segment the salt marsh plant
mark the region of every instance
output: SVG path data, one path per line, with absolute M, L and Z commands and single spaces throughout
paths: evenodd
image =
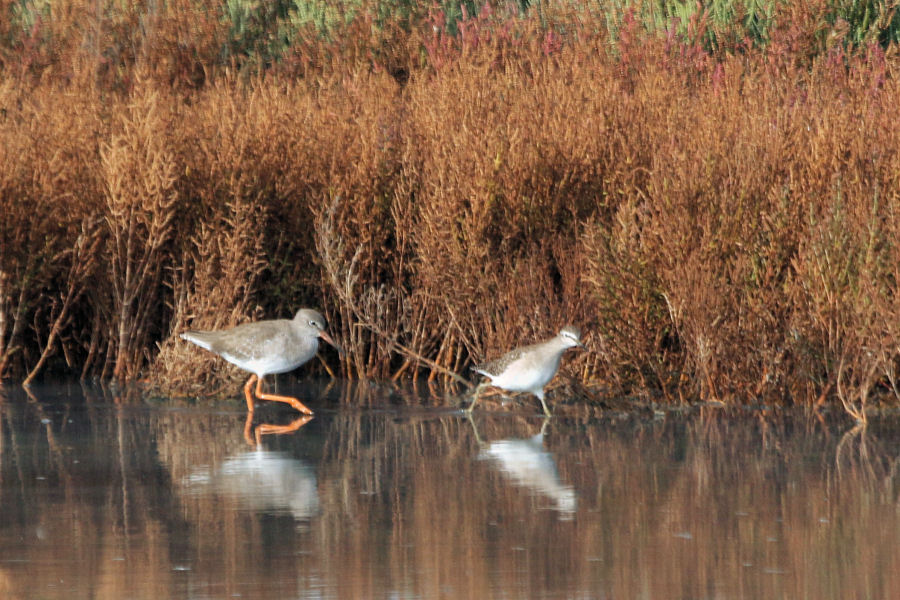
M 120 6 L 115 19 L 74 2 L 90 25 L 72 38 L 73 14 L 51 8 L 29 29 L 0 29 L 0 376 L 20 379 L 50 372 L 150 380 L 164 390 L 183 393 L 212 388 L 225 373 L 180 345 L 176 334 L 188 327 L 223 327 L 258 318 L 288 316 L 299 306 L 319 306 L 347 355 L 322 359 L 334 374 L 362 378 L 422 377 L 452 385 L 470 363 L 553 332 L 565 321 L 580 324 L 593 351 L 567 361 L 558 383 L 589 398 L 602 389 L 628 397 L 814 403 L 830 398 L 861 420 L 874 400 L 898 396 L 896 211 L 900 168 L 897 65 L 889 18 L 869 22 L 880 34 L 860 42 L 829 21 L 835 12 L 817 4 L 758 6 L 764 20 L 732 3 L 678 16 L 643 5 L 479 3 L 458 18 L 432 6 L 422 13 L 410 2 L 393 22 L 383 3 L 346 3 L 346 12 L 299 22 L 299 4 L 281 4 L 272 24 L 252 17 L 238 40 L 221 5 L 186 2 Z M 275 10 L 233 2 L 234 10 Z
M 100 166 L 104 184 L 105 218 L 107 246 L 104 253 L 110 286 L 105 295 L 108 324 L 111 328 L 109 353 L 115 357 L 112 375 L 119 379 L 135 378 L 149 357 L 145 353 L 157 328 L 156 321 L 163 281 L 162 277 L 171 253 L 169 246 L 175 229 L 176 205 L 178 197 L 176 187 L 176 166 L 167 133 L 171 125 L 166 107 L 155 92 L 139 87 L 120 114 L 109 141 L 100 147 Z

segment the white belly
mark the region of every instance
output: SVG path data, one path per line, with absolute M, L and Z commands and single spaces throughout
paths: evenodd
M 492 384 L 509 391 L 518 391 L 535 393 L 540 390 L 552 379 L 559 367 L 559 360 L 553 361 L 545 361 L 541 365 L 523 358 L 512 363 L 499 375 L 491 378 Z
M 279 374 L 288 372 L 293 370 L 301 364 L 290 358 L 280 355 L 270 355 L 263 358 L 243 359 L 231 356 L 226 354 L 222 354 L 223 358 L 228 361 L 247 371 L 261 376 L 269 374 Z

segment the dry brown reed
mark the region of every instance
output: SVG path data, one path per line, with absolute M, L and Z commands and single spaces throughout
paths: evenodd
M 93 276 L 99 266 L 97 237 L 100 211 L 100 181 L 92 163 L 104 125 L 91 94 L 50 83 L 37 95 L 18 87 L 13 79 L 5 79 L 0 87 L 0 104 L 3 114 L 0 124 L 0 285 L 0 375 L 33 375 L 58 344 L 62 347 L 68 367 L 78 371 L 77 360 L 72 351 L 84 343 L 82 326 L 69 327 L 71 320 L 84 318 L 82 297 L 92 288 Z
M 171 49 L 175 39 L 221 39 L 213 27 L 185 33 L 172 11 L 161 15 L 116 77 L 89 61 L 82 45 L 60 75 L 4 70 L 0 82 L 0 376 L 33 378 L 39 370 L 132 378 L 146 375 L 169 392 L 196 392 L 222 376 L 203 377 L 212 360 L 186 348 L 175 335 L 188 327 L 226 327 L 248 319 L 290 316 L 300 305 L 322 308 L 346 354 L 339 369 L 344 376 L 381 379 L 424 375 L 447 385 L 472 362 L 551 334 L 567 321 L 581 325 L 593 352 L 567 358 L 563 374 L 591 384 L 603 382 L 616 393 L 661 396 L 669 401 L 749 399 L 814 403 L 832 395 L 860 420 L 873 395 L 898 394 L 898 186 L 900 135 L 894 109 L 900 102 L 895 56 L 875 46 L 854 53 L 814 50 L 801 24 L 774 32 L 770 48 L 714 56 L 694 45 L 648 35 L 622 35 L 614 46 L 604 34 L 581 33 L 561 44 L 527 21 L 512 35 L 489 34 L 474 24 L 457 39 L 386 29 L 378 39 L 322 42 L 320 59 L 253 76 L 200 69 L 205 50 L 190 59 Z M 383 55 L 362 51 L 366 44 L 382 44 Z
M 111 328 L 108 355 L 115 355 L 112 376 L 118 379 L 133 379 L 149 357 L 143 354 L 150 345 L 150 336 L 155 334 L 163 272 L 172 253 L 169 246 L 175 231 L 178 195 L 175 185 L 177 167 L 168 134 L 172 121 L 168 114 L 170 104 L 161 102 L 158 94 L 139 87 L 119 113 L 119 120 L 114 127 L 109 141 L 102 145 L 100 151 L 100 166 L 105 186 L 106 257 L 110 282 L 110 298 L 105 302 L 110 311 L 103 321 Z

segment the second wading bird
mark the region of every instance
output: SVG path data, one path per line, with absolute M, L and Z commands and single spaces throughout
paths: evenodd
M 320 338 L 333 345 L 340 354 L 341 350 L 325 330 L 325 319 L 318 311 L 311 309 L 300 309 L 293 319 L 264 320 L 240 325 L 230 329 L 218 331 L 189 331 L 181 334 L 182 338 L 220 356 L 229 362 L 253 374 L 243 387 L 249 411 L 254 411 L 254 402 L 251 387 L 256 383 L 255 395 L 258 399 L 284 402 L 289 404 L 302 413 L 312 415 L 312 411 L 294 397 L 263 393 L 262 380 L 265 375 L 285 373 L 293 370 L 310 360 L 317 353 Z
M 541 403 L 546 416 L 552 415 L 544 399 L 544 388 L 556 374 L 559 368 L 562 355 L 567 349 L 575 347 L 585 348 L 580 339 L 581 332 L 578 327 L 567 325 L 554 337 L 545 341 L 515 349 L 495 360 L 473 367 L 476 372 L 488 377 L 488 381 L 484 381 L 476 388 L 472 403 L 466 410 L 471 412 L 477 404 L 481 390 L 487 386 L 494 386 L 511 392 L 529 392 L 537 396 Z

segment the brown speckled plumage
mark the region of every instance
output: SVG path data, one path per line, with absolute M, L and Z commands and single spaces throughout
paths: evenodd
M 478 400 L 478 395 L 483 387 L 491 385 L 510 391 L 522 391 L 531 392 L 539 398 L 545 414 L 549 416 L 550 412 L 544 399 L 543 388 L 555 375 L 559 367 L 562 355 L 569 347 L 584 347 L 580 340 L 580 328 L 569 325 L 561 329 L 558 335 L 542 342 L 515 349 L 496 359 L 474 367 L 475 371 L 489 378 L 489 382 L 484 382 L 478 386 L 472 403 L 467 410 L 471 412 Z

